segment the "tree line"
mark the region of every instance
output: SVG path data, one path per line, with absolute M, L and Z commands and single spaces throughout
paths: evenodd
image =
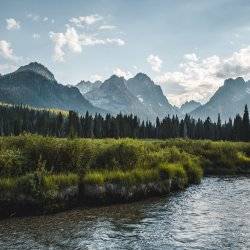
M 101 138 L 122 138 L 126 137 L 135 138 L 154 138 L 158 139 L 177 138 L 203 139 L 220 140 L 250 141 L 250 126 L 248 108 L 246 104 L 242 117 L 239 113 L 232 119 L 222 123 L 219 114 L 217 122 L 213 122 L 209 117 L 204 121 L 194 119 L 188 115 L 181 119 L 176 116 L 167 116 L 161 120 L 157 117 L 155 122 L 147 121 L 141 121 L 137 116 L 133 115 L 119 114 L 115 116 L 108 114 L 104 117 L 99 114 L 90 115 L 87 111 L 85 115 L 80 115 L 73 111 L 69 111 L 67 115 L 61 112 L 53 112 L 46 110 L 42 110 L 32 109 L 26 106 L 20 105 L 2 105 L 0 108 L 0 136 L 17 135 L 25 132 L 30 133 L 34 133 L 46 136 L 66 137 Z

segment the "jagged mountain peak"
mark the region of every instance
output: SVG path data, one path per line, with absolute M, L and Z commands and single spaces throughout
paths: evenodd
M 88 80 L 86 81 L 83 80 L 79 82 L 76 86 L 83 84 L 97 84 L 102 83 L 100 80 L 94 81 L 93 82 Z
M 250 107 L 250 83 L 245 81 L 242 77 L 239 77 L 235 79 L 229 78 L 224 81 L 224 85 L 219 88 L 210 99 L 207 103 L 196 109 L 191 114 L 194 118 L 198 118 L 205 119 L 209 116 L 212 120 L 216 121 L 218 113 L 221 115 L 221 120 L 226 120 L 230 117 L 234 117 L 237 114 L 241 112 L 246 104 Z
M 148 81 L 152 82 L 151 78 L 146 74 L 141 72 L 137 73 L 134 77 L 135 79 L 143 81 Z
M 76 86 L 83 95 L 91 91 L 100 87 L 102 83 L 101 81 L 94 81 L 96 82 L 86 81 L 83 80 L 76 85 Z
M 125 80 L 124 77 L 113 74 L 113 75 L 109 78 L 106 80 L 113 81 L 119 80 L 124 81 Z
M 76 87 L 70 86 L 66 86 L 58 83 L 55 79 L 53 75 L 47 68 L 42 65 L 35 62 L 21 67 L 17 70 L 0 78 L 0 101 L 2 102 L 16 104 L 24 104 L 29 105 L 34 107 L 45 108 L 53 108 L 65 110 L 74 110 L 83 114 L 87 111 L 93 114 L 96 113 L 108 113 L 102 109 L 93 106 L 89 101 L 85 99 Z
M 180 110 L 182 114 L 187 114 L 191 112 L 202 105 L 200 104 L 202 103 L 192 100 L 188 101 L 187 101 L 181 105 Z
M 164 95 L 160 86 L 155 84 L 146 74 L 142 73 L 138 73 L 135 77 L 131 78 L 126 82 L 127 86 L 131 93 L 137 97 L 140 102 L 144 104 L 144 107 L 145 105 L 148 111 L 148 113 L 153 114 L 150 116 L 157 116 L 161 118 L 162 118 L 169 114 L 171 115 L 177 113 L 177 109 L 173 108 L 169 103 L 165 95 Z
M 37 62 L 32 62 L 28 64 L 20 67 L 16 72 L 28 71 L 32 71 L 45 77 L 49 80 L 54 81 L 56 81 L 54 75 L 43 65 Z
M 235 86 L 244 85 L 246 83 L 243 77 L 238 77 L 234 79 L 232 78 L 226 79 L 224 82 L 224 86 L 233 86 L 237 85 Z
M 201 105 L 201 103 L 193 100 L 189 100 L 191 101 L 187 101 L 181 105 L 181 108 L 188 105 L 193 105 L 194 104 Z
M 114 88 L 126 88 L 126 82 L 124 78 L 125 77 L 120 77 L 116 75 L 112 75 L 111 77 L 104 81 L 100 87 L 101 88 L 105 88 L 109 87 Z

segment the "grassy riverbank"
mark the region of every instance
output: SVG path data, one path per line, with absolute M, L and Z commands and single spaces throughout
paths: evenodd
M 18 213 L 28 206 L 40 212 L 49 211 L 55 211 L 75 206 L 81 203 L 88 203 L 86 190 L 92 187 L 99 187 L 94 189 L 95 195 L 94 197 L 104 202 L 115 193 L 115 189 L 130 190 L 128 194 L 124 193 L 124 201 L 130 200 L 127 196 L 132 194 L 131 200 L 146 196 L 155 195 L 170 191 L 183 189 L 190 184 L 196 184 L 200 182 L 203 174 L 231 174 L 250 174 L 250 143 L 224 142 L 200 141 L 183 140 L 179 139 L 160 141 L 124 139 L 117 140 L 113 139 L 76 139 L 72 140 L 38 136 L 34 135 L 24 135 L 15 137 L 0 137 L 0 214 Z M 162 183 L 161 187 L 154 187 L 158 183 Z M 117 194 L 110 200 L 115 201 Z

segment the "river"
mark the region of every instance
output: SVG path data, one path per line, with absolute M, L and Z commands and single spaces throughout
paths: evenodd
M 0 249 L 250 249 L 250 177 L 220 178 L 204 178 L 200 185 L 189 187 L 186 191 L 175 193 L 167 197 L 150 199 L 145 201 L 122 205 L 116 205 L 98 208 L 85 208 L 52 215 L 32 217 L 7 219 L 0 221 Z

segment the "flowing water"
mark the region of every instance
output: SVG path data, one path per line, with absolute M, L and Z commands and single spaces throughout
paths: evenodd
M 233 178 L 214 178 L 210 177 L 203 180 L 201 185 L 189 187 L 186 191 L 173 194 L 167 197 L 154 199 L 123 205 L 114 205 L 109 207 L 82 209 L 61 213 L 54 215 L 23 218 L 14 218 L 0 221 L 0 249 L 250 249 L 250 178 L 245 177 Z

